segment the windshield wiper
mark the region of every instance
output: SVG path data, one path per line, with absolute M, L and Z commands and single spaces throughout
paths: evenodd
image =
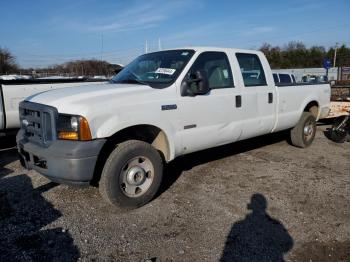
M 149 84 L 136 79 L 124 79 L 126 80 L 116 81 L 113 83 L 123 83 L 138 84 L 143 85 L 147 85 Z

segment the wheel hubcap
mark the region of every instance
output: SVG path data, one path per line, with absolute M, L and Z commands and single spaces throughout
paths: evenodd
M 306 141 L 307 139 L 307 141 L 312 138 L 314 131 L 314 126 L 312 122 L 313 121 L 309 121 L 304 127 L 303 131 L 304 133 L 304 137 Z
M 146 178 L 146 175 L 145 170 L 138 166 L 137 166 L 130 168 L 128 172 L 127 171 L 126 179 L 128 183 L 128 184 L 133 185 L 139 185 L 143 183 Z
M 138 197 L 144 194 L 150 187 L 153 181 L 154 167 L 150 160 L 146 157 L 142 156 L 138 156 L 129 160 L 123 167 L 120 182 L 120 186 L 124 194 L 130 197 Z
M 312 133 L 312 128 L 311 128 L 308 126 L 307 125 L 304 129 L 304 134 L 307 135 L 311 135 Z

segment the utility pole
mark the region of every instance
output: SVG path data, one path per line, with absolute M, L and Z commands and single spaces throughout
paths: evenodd
M 148 51 L 148 43 L 146 39 L 145 46 L 145 52 L 147 55 Z
M 101 75 L 103 75 L 103 46 L 104 48 L 103 44 L 104 46 L 103 32 L 101 35 Z
M 159 37 L 158 42 L 158 48 L 160 52 L 162 49 L 161 43 L 161 39 Z
M 339 43 L 337 42 L 335 46 L 335 49 L 333 63 L 333 67 L 335 67 L 336 66 L 336 62 L 337 50 Z

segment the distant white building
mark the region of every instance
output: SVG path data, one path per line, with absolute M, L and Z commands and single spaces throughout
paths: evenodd
M 294 74 L 295 77 L 297 82 L 299 82 L 301 81 L 303 76 L 313 76 L 311 75 L 320 76 L 325 76 L 326 74 L 326 69 L 322 68 L 299 68 L 297 69 L 275 69 L 272 71 L 277 72 L 288 72 L 292 74 Z M 338 67 L 333 67 L 328 70 L 328 79 L 331 80 L 338 80 Z

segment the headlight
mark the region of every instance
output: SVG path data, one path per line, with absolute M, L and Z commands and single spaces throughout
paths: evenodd
M 85 118 L 81 116 L 73 115 L 59 114 L 57 124 L 57 135 L 58 139 L 67 140 L 76 140 L 85 141 L 90 140 L 92 139 L 90 130 L 88 122 Z

